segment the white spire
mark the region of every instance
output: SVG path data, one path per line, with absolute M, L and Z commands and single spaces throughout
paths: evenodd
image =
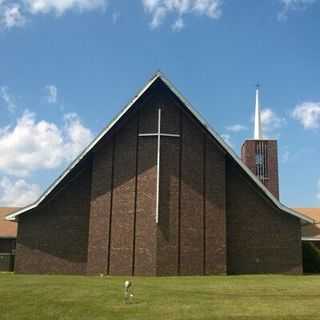
M 256 88 L 256 99 L 255 110 L 255 114 L 254 133 L 254 139 L 257 140 L 262 140 L 263 138 L 262 134 L 261 121 L 260 105 L 259 92 L 259 85 L 257 85 Z

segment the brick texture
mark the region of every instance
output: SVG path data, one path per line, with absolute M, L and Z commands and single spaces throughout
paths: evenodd
M 257 189 L 249 179 L 231 159 L 228 159 L 226 168 L 227 184 L 227 233 L 228 273 L 232 274 L 255 273 L 302 273 L 301 233 L 300 220 L 297 218 L 281 211 L 262 195 L 260 190 Z
M 157 275 L 177 275 L 178 271 L 179 237 L 178 238 L 179 218 L 179 174 L 181 138 L 165 137 L 161 137 L 161 144 L 160 189 L 160 198 L 159 219 L 157 239 Z M 181 135 L 181 112 L 172 100 L 168 99 L 162 103 L 162 124 L 161 131 L 165 133 L 176 134 Z
M 112 140 L 107 143 L 103 143 L 95 153 L 93 158 L 92 177 L 91 196 L 89 237 L 88 248 L 88 261 L 87 270 L 88 274 L 108 273 L 109 240 L 110 230 L 112 187 L 113 165 L 114 141 Z
M 135 254 L 134 275 L 156 275 L 156 228 L 155 219 L 156 197 L 156 151 L 157 153 L 156 137 L 139 137 L 139 146 L 137 152 L 138 163 L 137 180 L 136 209 L 135 242 Z M 139 133 L 153 133 L 157 131 L 157 114 L 156 101 L 151 101 L 145 111 L 142 110 L 139 115 Z
M 120 130 L 116 135 L 115 139 L 114 162 L 112 211 L 110 254 L 109 260 L 110 266 L 110 274 L 116 275 L 127 274 L 132 274 L 133 258 L 134 219 L 135 209 L 136 175 L 136 162 L 137 140 L 137 116 L 129 120 L 124 130 Z
M 241 159 L 254 174 L 257 175 L 256 166 L 256 154 L 257 144 L 266 150 L 265 159 L 267 171 L 267 176 L 265 179 L 261 179 L 261 181 L 272 194 L 279 200 L 279 185 L 278 162 L 278 155 L 277 140 L 246 140 L 242 146 L 241 151 Z
M 204 274 L 221 274 L 226 273 L 226 249 L 226 183 L 225 160 L 225 153 L 219 149 L 216 143 L 211 138 L 206 138 L 205 185 L 205 250 L 206 254 L 205 259 L 205 265 Z
M 275 208 L 263 193 L 229 157 L 219 144 L 181 103 L 160 79 L 138 100 L 132 109 L 99 143 L 78 165 L 41 206 L 21 216 L 19 221 L 16 271 L 22 273 L 69 273 L 123 275 L 195 275 L 228 273 L 301 272 L 301 249 L 299 220 Z M 158 107 L 162 110 L 161 132 L 181 135 L 178 137 L 161 137 L 159 207 L 159 224 L 155 222 L 157 173 L 157 138 L 153 136 L 139 136 L 139 133 L 156 133 L 158 120 Z
M 203 238 L 204 227 L 203 222 L 203 170 L 203 157 L 204 153 L 203 148 L 203 135 L 202 131 L 198 129 L 196 125 L 184 116 L 182 119 L 182 149 L 181 172 L 181 198 L 180 247 L 180 275 L 203 274 L 204 251 Z
M 58 273 L 81 274 L 86 272 L 88 241 L 89 209 L 90 203 L 91 169 L 91 161 L 84 161 L 81 167 L 62 184 L 43 205 L 32 212 L 19 216 L 19 222 L 16 253 L 15 271 L 18 273 Z

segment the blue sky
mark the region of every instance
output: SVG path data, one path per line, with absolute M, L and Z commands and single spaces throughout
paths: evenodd
M 96 135 L 159 68 L 207 120 L 233 147 L 238 154 L 243 141 L 253 136 L 253 117 L 256 82 L 260 82 L 265 136 L 278 139 L 279 147 L 280 181 L 281 200 L 289 206 L 312 207 L 320 205 L 320 37 L 320 0 L 314 0 L 137 0 L 133 1 L 79 0 L 0 0 L 0 205 L 23 205 L 33 200 L 51 183 L 90 140 Z

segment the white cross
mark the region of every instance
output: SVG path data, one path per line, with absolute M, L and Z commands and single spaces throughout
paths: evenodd
M 159 108 L 158 111 L 158 129 L 156 133 L 142 133 L 138 135 L 141 137 L 151 137 L 156 136 L 157 138 L 157 175 L 156 196 L 156 214 L 155 219 L 157 224 L 159 221 L 159 194 L 160 174 L 160 150 L 161 136 L 177 138 L 181 136 L 178 134 L 161 133 L 161 108 Z

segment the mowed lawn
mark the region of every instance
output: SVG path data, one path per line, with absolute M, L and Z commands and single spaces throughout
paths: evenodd
M 276 276 L 272 275 L 254 276 L 223 276 L 201 277 L 165 277 L 153 278 L 141 277 L 133 278 L 134 297 L 130 304 L 124 304 L 123 291 L 123 282 L 128 278 L 122 277 L 49 276 L 18 275 L 1 273 L 0 278 L 0 320 L 38 319 L 69 319 L 83 320 L 102 319 L 140 320 L 147 319 L 153 320 L 160 319 L 168 320 L 175 319 L 293 319 L 320 319 L 320 276 Z

